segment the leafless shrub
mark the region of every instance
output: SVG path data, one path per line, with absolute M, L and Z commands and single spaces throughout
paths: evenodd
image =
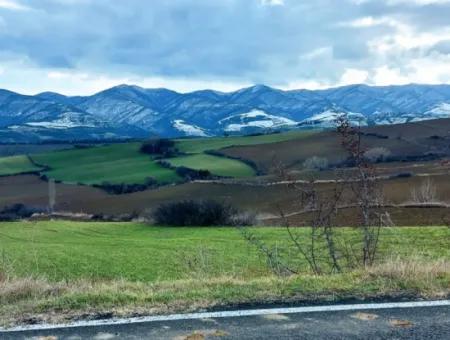
M 232 216 L 232 225 L 235 226 L 252 226 L 256 224 L 256 222 L 257 218 L 255 213 L 247 211 L 243 212 L 241 211 Z
M 419 187 L 413 188 L 411 191 L 411 198 L 412 202 L 421 204 L 428 203 L 432 203 L 438 201 L 438 198 L 436 186 L 432 180 L 433 179 L 427 178 L 423 180 Z
M 325 170 L 329 168 L 329 163 L 327 158 L 323 157 L 314 156 L 309 158 L 304 161 L 303 166 L 305 169 L 312 170 Z
M 368 162 L 364 156 L 366 151 L 362 149 L 361 136 L 359 129 L 352 127 L 348 121 L 340 120 L 337 128 L 342 140 L 342 145 L 347 152 L 351 161 L 355 167 L 355 173 L 348 183 L 353 194 L 351 200 L 356 204 L 360 220 L 360 225 L 358 229 L 362 237 L 362 260 L 361 264 L 365 267 L 373 264 L 377 254 L 380 231 L 383 226 L 391 226 L 392 222 L 388 212 L 383 211 L 383 197 L 382 188 L 379 184 L 374 166 Z
M 364 152 L 364 158 L 368 160 L 369 162 L 374 163 L 385 161 L 388 159 L 391 154 L 391 151 L 386 148 L 382 147 L 374 147 Z
M 275 274 L 279 276 L 286 276 L 299 273 L 295 269 L 291 268 L 288 264 L 286 264 L 283 258 L 279 253 L 277 247 L 271 247 L 266 244 L 263 240 L 253 233 L 247 228 L 240 227 L 238 229 L 241 233 L 243 237 L 247 242 L 253 246 L 265 257 L 268 268 Z
M 361 135 L 358 129 L 352 127 L 347 121 L 343 120 L 338 123 L 338 131 L 341 138 L 341 142 L 348 155 L 347 164 L 352 164 L 353 168 L 349 171 L 336 171 L 337 180 L 333 182 L 333 187 L 324 189 L 314 180 L 307 182 L 292 181 L 284 168 L 280 168 L 278 174 L 287 184 L 287 190 L 294 190 L 297 194 L 299 207 L 306 219 L 300 224 L 310 229 L 307 236 L 290 225 L 289 219 L 284 212 L 282 207 L 279 208 L 280 217 L 285 225 L 290 244 L 289 248 L 293 248 L 296 256 L 306 261 L 311 271 L 316 274 L 339 272 L 360 266 L 367 267 L 374 264 L 377 254 L 380 234 L 382 227 L 393 225 L 389 214 L 383 210 L 383 194 L 373 166 L 367 159 L 361 145 Z M 281 255 L 288 253 L 286 249 L 278 250 L 269 246 L 247 229 L 243 235 L 249 243 L 255 245 L 266 258 L 270 268 L 277 274 L 299 273 L 300 269 L 296 265 L 295 261 L 291 261 Z M 340 209 L 347 206 L 355 206 L 359 219 L 356 237 L 351 239 L 342 234 L 336 227 Z

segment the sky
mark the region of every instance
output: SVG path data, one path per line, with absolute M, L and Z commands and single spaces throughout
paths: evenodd
M 149 88 L 164 87 L 183 92 L 208 88 L 223 91 L 229 91 L 255 84 L 262 84 L 284 89 L 316 89 L 360 83 L 372 85 L 395 85 L 411 83 L 450 83 L 450 0 L 122 0 L 0 0 L 0 87 L 26 94 L 53 91 L 69 95 L 88 95 L 119 84 L 133 84 Z

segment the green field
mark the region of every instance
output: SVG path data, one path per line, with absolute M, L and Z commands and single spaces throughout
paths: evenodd
M 0 176 L 7 175 L 12 175 L 29 172 L 38 171 L 42 169 L 36 166 L 29 160 L 27 156 L 12 156 L 8 157 L 0 158 Z
M 248 165 L 238 160 L 206 154 L 192 154 L 194 155 L 182 156 L 164 160 L 176 167 L 182 166 L 198 170 L 208 170 L 215 175 L 227 177 L 250 177 L 255 175 L 255 171 Z
M 201 153 L 210 150 L 218 150 L 227 147 L 241 145 L 252 145 L 273 143 L 306 137 L 317 132 L 317 130 L 313 131 L 309 130 L 306 131 L 298 130 L 274 134 L 269 134 L 253 136 L 240 136 L 220 137 L 185 139 L 177 140 L 177 147 L 181 152 L 190 153 Z
M 140 143 L 124 143 L 104 146 L 40 153 L 31 155 L 34 162 L 50 169 L 42 173 L 49 177 L 67 183 L 80 183 L 90 185 L 106 182 L 114 184 L 143 184 L 150 176 L 160 183 L 175 183 L 182 180 L 173 169 L 163 168 L 148 156 L 139 152 Z M 306 137 L 315 132 L 311 131 L 290 131 L 290 132 L 266 135 L 191 139 L 181 139 L 176 141 L 178 150 L 189 155 L 172 158 L 166 160 L 175 166 L 183 166 L 194 169 L 208 170 L 215 175 L 227 177 L 247 177 L 255 175 L 255 171 L 248 165 L 240 161 L 218 156 L 207 155 L 203 152 L 210 150 L 215 150 L 234 145 L 251 145 L 284 141 Z M 30 162 L 26 155 L 0 158 L 0 175 L 11 175 L 42 170 Z
M 380 244 L 381 252 L 377 264 L 369 268 L 357 268 L 340 274 L 312 275 L 304 261 L 293 256 L 295 252 L 287 252 L 301 271 L 298 275 L 276 276 L 268 269 L 265 257 L 246 242 L 236 228 L 186 228 L 154 227 L 133 223 L 82 223 L 54 221 L 50 222 L 34 222 L 0 223 L 0 325 L 28 322 L 65 322 L 98 315 L 131 316 L 137 313 L 153 315 L 161 313 L 197 311 L 201 309 L 242 304 L 309 302 L 337 302 L 348 299 L 368 299 L 390 297 L 442 298 L 450 294 L 450 265 L 449 229 L 444 227 L 414 228 L 391 228 L 383 230 Z M 284 228 L 251 228 L 254 233 L 269 246 L 281 251 L 286 243 L 287 237 Z M 351 237 L 355 235 L 354 229 L 340 228 L 341 237 Z M 307 243 L 308 229 L 298 229 L 302 237 Z
M 83 278 L 103 279 L 124 278 L 131 280 L 152 281 L 167 279 L 183 279 L 189 273 L 188 261 L 200 256 L 207 263 L 209 275 L 236 274 L 246 277 L 256 277 L 268 274 L 264 259 L 260 257 L 254 248 L 246 243 L 236 228 L 185 228 L 153 227 L 142 224 L 125 223 L 24 222 L 0 224 L 0 254 L 3 254 L 3 260 L 13 264 L 15 275 L 20 276 L 34 275 L 43 276 L 52 280 Z M 386 229 L 382 234 L 381 248 L 384 255 L 420 255 L 430 259 L 442 257 L 450 258 L 449 235 L 448 228 L 396 228 Z M 287 239 L 286 231 L 282 228 L 256 228 L 255 232 L 270 244 L 277 242 L 280 247 Z M 342 229 L 345 234 L 352 235 L 352 229 Z M 306 235 L 309 229 L 302 229 L 298 231 Z
M 106 146 L 60 151 L 34 155 L 31 156 L 36 163 L 48 166 L 51 170 L 45 172 L 46 176 L 68 183 L 99 184 L 103 182 L 137 184 L 144 183 L 149 176 L 160 182 L 176 182 L 180 179 L 173 170 L 164 168 L 152 160 L 150 156 L 139 152 L 140 143 L 126 143 Z

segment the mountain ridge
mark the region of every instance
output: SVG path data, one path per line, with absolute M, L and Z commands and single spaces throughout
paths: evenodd
M 169 137 L 188 136 L 214 136 L 232 133 L 240 134 L 306 127 L 331 127 L 338 116 L 347 116 L 355 124 L 368 125 L 391 124 L 450 117 L 450 85 L 425 85 L 417 84 L 382 86 L 373 86 L 358 84 L 320 90 L 283 90 L 260 84 L 229 92 L 222 92 L 208 89 L 182 93 L 164 88 L 149 89 L 133 85 L 122 84 L 88 96 L 68 96 L 48 91 L 33 95 L 24 95 L 0 88 L 0 140 L 10 142 L 17 140 L 42 141 L 54 139 L 88 139 L 141 138 L 153 134 Z

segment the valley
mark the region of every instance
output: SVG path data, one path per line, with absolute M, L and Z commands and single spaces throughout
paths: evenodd
M 45 209 L 48 203 L 48 178 L 56 179 L 56 210 L 75 213 L 101 214 L 110 219 L 141 215 L 162 203 L 194 198 L 211 199 L 230 202 L 257 215 L 260 224 L 273 225 L 282 223 L 278 208 L 282 206 L 292 223 L 299 225 L 305 216 L 299 213 L 297 193 L 290 190 L 284 180 L 279 178 L 278 170 L 281 166 L 292 181 L 309 181 L 314 179 L 324 193 L 331 189 L 335 180 L 344 173 L 353 171 L 351 167 L 342 166 L 346 156 L 337 133 L 333 130 L 298 130 L 275 134 L 185 139 L 175 139 L 174 143 L 177 153 L 169 158 L 141 153 L 139 142 L 118 143 L 107 145 L 84 145 L 76 148 L 0 158 L 2 166 L 0 207 L 20 203 Z M 450 156 L 449 141 L 450 119 L 404 124 L 362 128 L 362 146 L 368 150 L 379 148 L 387 152 L 386 159 L 376 162 L 375 169 L 382 183 L 386 206 L 396 225 L 442 225 L 449 218 L 450 190 L 449 184 L 450 168 L 445 160 Z M 411 191 L 421 186 L 429 178 L 434 187 L 433 209 L 421 208 L 422 202 L 414 202 Z M 352 208 L 344 208 L 338 219 L 341 225 L 358 224 Z M 315 157 L 326 159 L 326 169 L 308 169 L 305 162 Z M 121 190 L 116 195 L 104 190 L 108 186 L 127 186 L 126 191 Z M 193 176 L 192 171 L 204 171 L 206 177 L 182 177 Z M 181 174 L 180 168 L 189 169 Z
M 393 298 L 434 299 L 448 296 L 450 233 L 450 118 L 400 124 L 348 127 L 359 138 L 358 150 L 362 150 L 362 166 L 353 163 L 345 146 L 347 136 L 332 126 L 218 137 L 177 137 L 170 139 L 153 136 L 125 141 L 113 140 L 1 145 L 0 164 L 0 301 L 0 327 L 19 324 L 65 322 L 89 318 L 149 315 L 227 308 L 231 306 L 302 303 L 319 304 L 357 299 L 364 301 Z M 368 173 L 377 191 L 374 221 L 383 221 L 379 227 L 364 226 L 359 205 L 352 199 L 361 180 L 354 176 L 359 172 Z M 377 232 L 376 255 L 368 267 L 361 264 L 365 229 Z M 170 208 L 167 222 L 155 220 L 157 211 Z M 328 240 L 324 235 L 331 237 L 338 256 L 333 266 Z M 316 208 L 304 204 L 305 196 L 317 199 Z M 339 197 L 329 220 L 327 210 L 334 198 Z M 203 225 L 197 222 L 202 214 L 208 218 Z M 379 211 L 386 220 L 377 219 Z M 231 214 L 231 218 L 223 219 L 223 214 Z

